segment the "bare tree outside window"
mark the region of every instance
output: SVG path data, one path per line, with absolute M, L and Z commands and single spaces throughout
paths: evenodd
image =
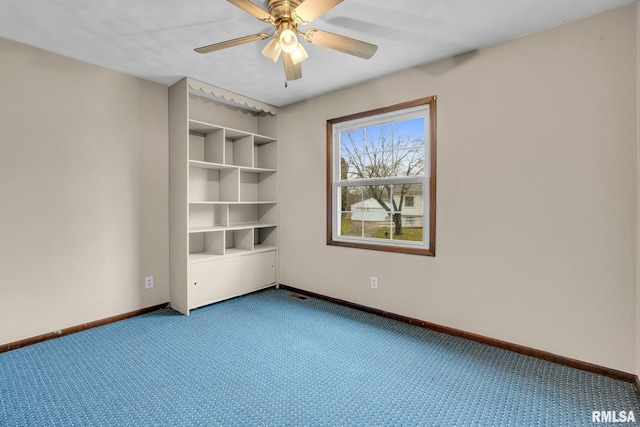
M 387 178 L 401 176 L 419 176 L 424 175 L 425 164 L 424 119 L 420 118 L 407 121 L 376 126 L 342 132 L 340 139 L 341 161 L 341 178 L 350 180 L 361 179 Z M 406 196 L 414 184 L 402 184 L 398 185 L 369 185 L 364 187 L 364 199 L 373 199 L 387 212 L 394 226 L 393 235 L 398 237 L 403 235 L 403 229 L 402 212 Z M 343 191 L 343 197 L 346 201 L 348 197 Z

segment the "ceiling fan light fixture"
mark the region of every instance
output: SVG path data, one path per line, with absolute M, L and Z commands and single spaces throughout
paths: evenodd
M 275 38 L 268 42 L 262 51 L 263 55 L 274 62 L 277 62 L 280 56 L 282 50 L 280 45 L 279 38 Z
M 325 31 L 317 29 L 299 30 L 298 26 L 308 24 L 345 0 L 261 0 L 262 3 L 267 3 L 267 10 L 255 4 L 255 0 L 226 0 L 256 18 L 273 26 L 275 31 L 271 34 L 260 33 L 208 45 L 193 49 L 198 53 L 204 54 L 248 43 L 273 38 L 263 47 L 262 54 L 275 63 L 282 57 L 287 82 L 302 78 L 301 62 L 308 58 L 308 54 L 298 39 L 299 34 L 309 43 L 365 59 L 371 58 L 375 53 L 377 49 L 376 45 Z
M 283 51 L 287 53 L 291 53 L 296 50 L 299 44 L 296 34 L 290 29 L 288 28 L 281 31 L 279 38 L 280 46 Z
M 294 64 L 298 64 L 308 58 L 308 55 L 302 44 L 299 43 L 296 49 L 290 53 L 290 55 L 291 59 Z

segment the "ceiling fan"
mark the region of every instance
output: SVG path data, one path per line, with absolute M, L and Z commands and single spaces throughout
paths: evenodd
M 308 43 L 314 44 L 366 59 L 371 58 L 377 50 L 377 46 L 369 43 L 314 28 L 303 31 L 298 26 L 306 25 L 343 1 L 344 0 L 268 0 L 268 12 L 249 0 L 227 0 L 231 3 L 260 20 L 271 24 L 276 28 L 272 34 L 260 33 L 213 44 L 193 49 L 197 52 L 204 54 L 252 42 L 273 38 L 262 51 L 263 55 L 275 62 L 282 56 L 286 79 L 290 81 L 302 78 L 302 72 L 300 63 L 309 56 L 298 39 L 297 35 L 301 35 Z

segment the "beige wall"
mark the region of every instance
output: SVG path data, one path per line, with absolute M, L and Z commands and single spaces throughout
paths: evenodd
M 0 38 L 0 200 L 0 344 L 7 343 L 168 301 L 168 152 L 167 91 L 166 87 Z M 145 275 L 155 276 L 155 288 L 145 291 L 143 281 Z
M 636 4 L 430 65 L 414 68 L 281 109 L 279 114 L 281 283 L 299 288 L 629 372 L 640 372 L 636 365 L 637 171 L 637 23 Z M 434 258 L 325 246 L 325 120 L 430 95 L 438 95 L 437 254 Z M 379 290 L 370 290 L 369 276 L 379 277 Z

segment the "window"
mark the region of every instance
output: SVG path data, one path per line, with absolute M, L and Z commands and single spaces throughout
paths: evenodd
M 405 195 L 405 206 L 408 208 L 413 208 L 414 206 L 414 196 L 407 195 L 406 197 Z
M 327 124 L 327 244 L 330 245 L 435 256 L 435 191 L 436 151 L 435 122 L 436 112 L 435 97 L 429 97 L 397 105 L 329 120 Z

